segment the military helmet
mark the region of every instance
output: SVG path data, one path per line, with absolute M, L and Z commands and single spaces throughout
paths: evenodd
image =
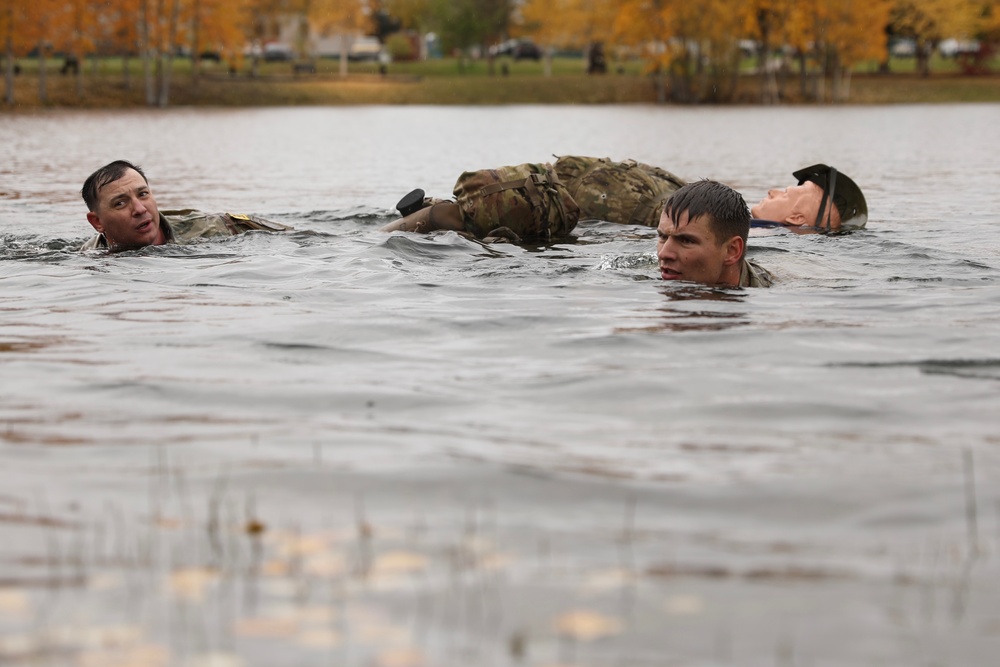
M 415 212 L 424 208 L 425 190 L 418 188 L 413 190 L 400 199 L 396 206 L 402 218 Z
M 868 210 L 865 198 L 859 186 L 848 176 L 825 164 L 817 164 L 792 172 L 800 185 L 807 181 L 813 182 L 821 187 L 824 193 L 815 222 L 815 227 L 829 230 L 831 226 L 827 206 L 830 212 L 835 205 L 841 219 L 841 232 L 865 228 L 868 217 Z

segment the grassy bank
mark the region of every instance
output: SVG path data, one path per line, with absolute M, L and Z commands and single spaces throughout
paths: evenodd
M 544 76 L 540 62 L 497 63 L 491 73 L 486 62 L 460 63 L 454 60 L 393 64 L 387 75 L 380 75 L 374 63 L 351 63 L 349 75 L 341 78 L 337 61 L 319 60 L 315 73 L 293 75 L 290 63 L 267 63 L 254 78 L 244 71 L 232 76 L 223 64 L 208 63 L 198 81 L 192 76 L 190 61 L 180 60 L 175 65 L 169 100 L 171 106 L 354 105 L 367 104 L 593 104 L 656 103 L 657 95 L 653 79 L 642 74 L 638 63 L 630 63 L 620 71 L 602 76 L 586 76 L 578 59 L 556 59 L 552 76 Z M 128 62 L 129 74 L 126 78 L 121 59 L 106 59 L 85 63 L 81 91 L 74 75 L 60 75 L 58 61 L 47 63 L 47 102 L 40 101 L 38 61 L 22 60 L 22 73 L 14 78 L 14 104 L 1 106 L 7 110 L 28 110 L 40 108 L 135 108 L 147 106 L 139 62 Z M 1000 74 L 964 77 L 943 67 L 928 78 L 906 72 L 891 74 L 856 73 L 851 79 L 849 103 L 866 104 L 969 102 L 1000 102 Z M 741 77 L 736 102 L 752 104 L 758 99 L 759 81 L 752 74 Z M 787 103 L 800 103 L 797 78 L 790 77 L 785 89 Z

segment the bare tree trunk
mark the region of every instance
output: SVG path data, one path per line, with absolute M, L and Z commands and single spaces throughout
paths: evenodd
M 201 59 L 200 55 L 202 50 L 201 43 L 201 0 L 194 0 L 194 15 L 192 21 L 192 83 L 194 87 L 197 87 L 201 72 Z
M 5 42 L 5 100 L 6 104 L 11 105 L 15 103 L 14 88 L 14 64 L 13 41 L 13 4 L 8 4 L 7 15 L 7 32 Z
M 551 77 L 553 72 L 553 67 L 554 47 L 550 45 L 545 49 L 543 59 L 543 72 L 545 77 Z
M 930 51 L 926 44 L 918 43 L 916 51 L 918 74 L 923 77 L 929 77 L 930 73 L 929 65 Z
M 140 50 L 142 61 L 142 68 L 144 81 L 146 104 L 152 107 L 155 103 L 155 98 L 154 75 L 152 69 L 152 61 L 150 30 L 149 4 L 151 0 L 141 0 Z
M 162 71 L 160 95 L 158 105 L 161 109 L 168 106 L 173 62 L 176 38 L 180 9 L 180 0 L 172 0 L 166 49 L 166 55 L 165 66 Z
M 348 73 L 348 42 L 346 33 L 342 32 L 340 40 L 339 76 L 343 77 L 347 77 Z
M 840 65 L 839 60 L 839 55 L 835 53 L 831 57 L 830 71 L 831 83 L 831 103 L 837 103 L 841 101 L 841 80 L 843 69 Z
M 123 80 L 124 86 L 126 90 L 131 90 L 132 84 L 130 72 L 130 68 L 129 57 L 127 50 L 123 55 L 122 61 L 123 63 Z
M 82 22 L 83 22 L 82 8 L 77 5 L 74 9 L 73 47 L 70 51 L 70 55 L 76 59 L 75 76 L 75 91 L 77 98 L 81 98 L 83 94 L 83 85 L 84 55 L 82 46 L 83 32 Z
M 797 54 L 797 58 L 799 63 L 799 72 L 800 96 L 803 100 L 807 99 L 808 92 L 807 61 L 806 54 L 800 50 Z
M 40 102 L 45 103 L 48 101 L 47 92 L 46 64 L 46 50 L 44 41 L 40 41 L 38 45 L 38 56 L 39 88 L 39 98 Z
M 3 77 L 5 89 L 4 94 L 4 101 L 8 104 L 14 104 L 14 40 L 9 31 L 7 34 L 7 47 L 4 53 L 4 60 Z M 10 14 L 10 10 L 8 10 L 8 19 Z
M 76 57 L 77 59 L 77 65 L 75 75 L 75 91 L 78 98 L 82 97 L 84 89 L 83 78 L 83 62 L 84 62 L 82 50 L 78 48 Z

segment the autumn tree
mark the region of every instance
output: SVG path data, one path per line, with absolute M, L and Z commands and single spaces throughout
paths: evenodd
M 345 77 L 348 73 L 349 37 L 364 32 L 371 22 L 369 5 L 363 0 L 303 0 L 299 37 L 300 43 L 300 51 L 304 53 L 313 51 L 310 42 L 313 32 L 325 36 L 340 34 L 340 75 Z
M 191 45 L 193 82 L 197 84 L 201 71 L 202 54 L 207 51 L 225 55 L 233 66 L 241 54 L 241 47 L 247 42 L 247 34 L 252 32 L 251 6 L 248 0 L 191 0 L 189 41 Z
M 615 40 L 636 50 L 645 63 L 646 72 L 654 77 L 658 102 L 666 102 L 673 93 L 672 87 L 668 85 L 667 75 L 671 73 L 675 55 L 676 44 L 671 43 L 674 27 L 674 4 L 666 0 L 623 0 L 612 26 L 612 35 Z
M 648 65 L 662 78 L 664 71 L 669 79 L 669 96 L 673 101 L 687 103 L 729 100 L 734 96 L 738 79 L 740 54 L 737 42 L 744 33 L 746 21 L 746 4 L 738 0 L 705 0 L 700 3 L 669 2 L 665 0 L 626 0 L 621 6 L 616 25 L 617 35 L 644 50 Z
M 613 37 L 613 27 L 619 11 L 618 3 L 614 0 L 528 0 L 520 9 L 517 15 L 519 32 L 531 36 L 541 45 L 545 46 L 545 73 L 551 76 L 551 57 L 554 48 L 576 48 L 587 49 L 607 41 Z
M 56 11 L 50 24 L 49 40 L 57 51 L 64 53 L 66 58 L 63 72 L 67 73 L 71 66 L 74 71 L 77 96 L 83 95 L 83 67 L 84 57 L 94 49 L 94 36 L 96 32 L 96 15 L 92 10 L 90 0 L 63 0 L 54 7 Z
M 21 19 L 18 23 L 16 30 L 22 44 L 31 45 L 29 48 L 36 51 L 38 60 L 38 96 L 40 101 L 45 104 L 48 100 L 47 67 L 47 59 L 53 51 L 52 35 L 60 26 L 60 21 L 63 17 L 58 13 L 59 3 L 55 0 L 34 0 L 27 6 L 22 5 L 17 8 L 15 14 L 21 12 Z
M 513 0 L 432 0 L 432 13 L 435 23 L 439 26 L 442 42 L 446 49 L 457 49 L 467 54 L 470 48 L 483 45 L 499 39 L 508 33 L 513 4 Z
M 3 41 L 5 90 L 5 103 L 12 106 L 15 101 L 14 90 L 15 38 L 17 31 L 14 8 L 15 0 L 0 0 L 0 37 Z
M 929 64 L 931 56 L 941 41 L 946 38 L 962 34 L 969 34 L 976 15 L 976 4 L 967 0 L 895 0 L 890 13 L 887 32 L 890 36 L 913 40 L 916 47 L 917 69 L 922 76 L 929 76 L 930 72 Z
M 744 6 L 746 21 L 746 35 L 757 43 L 757 72 L 761 82 L 760 97 L 762 103 L 766 104 L 778 102 L 783 95 L 785 74 L 788 70 L 785 65 L 784 48 L 787 43 L 787 31 L 791 15 L 795 5 L 795 0 L 750 0 Z M 776 62 L 774 55 L 776 50 L 780 51 L 780 56 Z
M 971 65 L 971 71 L 977 73 L 985 70 L 985 63 L 1000 47 L 1000 0 L 984 0 L 975 23 L 975 36 L 980 43 L 978 51 L 975 56 Z
M 432 0 L 384 0 L 383 4 L 385 11 L 398 20 L 402 28 L 416 31 L 420 35 L 421 53 L 421 58 L 426 57 L 425 49 L 427 33 L 436 28 L 436 19 L 433 12 Z

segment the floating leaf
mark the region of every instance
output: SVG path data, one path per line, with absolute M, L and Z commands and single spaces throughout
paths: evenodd
M 21 591 L 5 589 L 0 589 L 0 613 L 16 615 L 21 615 L 29 611 L 30 605 L 30 600 L 27 594 Z
M 581 641 L 590 641 L 619 634 L 621 630 L 621 624 L 618 620 L 595 612 L 581 610 L 565 614 L 555 619 L 554 624 L 555 629 L 560 635 Z
M 288 638 L 294 636 L 298 631 L 298 625 L 293 618 L 271 618 L 251 617 L 240 619 L 234 623 L 233 630 L 237 636 L 276 639 Z
M 154 644 L 133 646 L 123 650 L 103 650 L 85 651 L 78 654 L 75 664 L 79 667 L 167 667 L 170 663 L 170 651 L 165 647 Z
M 190 667 L 244 667 L 245 663 L 238 655 L 229 653 L 208 653 L 193 657 L 186 665 Z
M 188 568 L 175 571 L 170 578 L 170 591 L 176 597 L 191 602 L 201 602 L 204 598 L 205 590 L 209 584 L 214 583 L 218 576 L 215 571 L 205 568 Z
M 325 649 L 334 648 L 340 645 L 341 641 L 340 635 L 331 629 L 321 628 L 305 630 L 296 637 L 295 642 L 300 645 L 310 648 L 321 649 Z
M 346 571 L 346 564 L 344 559 L 340 554 L 325 553 L 310 557 L 305 564 L 304 570 L 307 574 L 320 577 L 332 577 L 340 575 Z
M 668 598 L 666 605 L 666 610 L 668 614 L 678 616 L 684 616 L 699 615 L 703 613 L 706 607 L 704 599 L 699 596 L 693 595 L 679 595 Z
M 422 667 L 425 663 L 424 655 L 420 650 L 413 648 L 403 649 L 384 651 L 378 655 L 375 663 L 377 667 Z
M 427 566 L 427 558 L 421 554 L 410 552 L 397 551 L 380 555 L 376 560 L 374 570 L 377 575 L 406 573 L 418 572 L 425 570 Z

